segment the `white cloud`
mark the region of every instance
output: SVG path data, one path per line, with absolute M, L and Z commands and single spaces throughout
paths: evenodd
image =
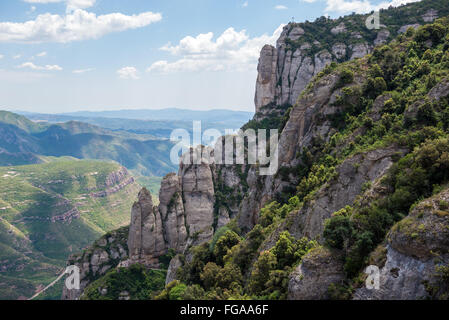
M 35 55 L 38 57 L 43 57 L 47 55 L 47 52 L 43 51 L 44 52 L 41 52 Z
M 371 5 L 370 1 L 366 0 L 361 1 L 359 0 L 353 0 L 349 1 L 343 0 L 327 0 L 327 6 L 325 10 L 328 12 L 335 12 L 344 13 L 349 12 L 364 13 L 369 12 L 373 10 L 373 5 Z
M 5 22 L 0 22 L 0 42 L 42 43 L 43 42 L 57 42 L 64 43 L 89 39 L 96 39 L 109 33 L 122 31 L 144 27 L 153 23 L 160 21 L 162 17 L 161 13 L 146 12 L 135 15 L 125 15 L 121 13 L 114 13 L 96 16 L 98 15 L 79 9 L 64 16 L 47 13 L 38 15 L 35 20 L 31 20 L 23 23 Z
M 78 9 L 84 9 L 89 8 L 95 5 L 96 1 L 97 0 L 67 0 L 67 11 L 69 12 Z
M 135 80 L 139 79 L 138 72 L 136 68 L 134 67 L 124 67 L 118 70 L 117 69 L 117 73 L 121 79 L 131 79 Z
M 85 68 L 87 69 L 83 69 L 73 70 L 72 73 L 77 74 L 81 74 L 93 71 L 96 69 L 92 68 Z
M 276 5 L 275 8 L 277 10 L 285 10 L 289 8 L 283 5 Z
M 227 29 L 215 40 L 212 32 L 201 34 L 195 37 L 189 36 L 185 37 L 175 46 L 168 44 L 160 49 L 170 53 L 179 58 L 175 61 L 170 63 L 166 60 L 161 60 L 153 63 L 147 70 L 149 72 L 168 73 L 177 72 L 200 71 L 211 71 L 234 70 L 234 71 L 253 70 L 257 64 L 261 48 L 266 44 L 274 44 L 282 32 L 283 24 L 271 35 L 264 34 L 260 37 L 250 38 L 245 30 L 237 32 L 232 27 Z
M 242 5 L 242 7 L 245 7 L 243 8 L 248 7 L 249 4 L 248 1 L 245 1 Z
M 4 55 L 0 54 L 0 59 L 3 59 L 4 57 Z
M 28 68 L 33 70 L 37 70 L 54 71 L 61 71 L 63 70 L 60 66 L 56 65 L 52 65 L 38 66 L 31 62 L 26 62 L 17 67 L 20 68 Z
M 15 60 L 19 59 L 23 56 L 20 54 L 16 54 L 18 55 L 14 55 L 12 58 Z

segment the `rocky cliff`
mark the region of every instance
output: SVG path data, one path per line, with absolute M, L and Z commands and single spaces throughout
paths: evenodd
M 173 248 L 177 254 L 170 262 L 166 283 L 176 286 L 175 278 L 186 284 L 202 298 L 242 298 L 253 297 L 301 299 L 415 299 L 441 292 L 434 264 L 447 265 L 447 196 L 444 191 L 432 198 L 432 194 L 449 181 L 449 172 L 446 112 L 448 95 L 447 84 L 449 24 L 447 19 L 415 31 L 409 29 L 435 20 L 442 11 L 441 1 L 430 1 L 380 12 L 386 24 L 378 30 L 367 30 L 364 25 L 367 15 L 354 15 L 336 20 L 321 18 L 314 23 L 290 24 L 285 27 L 276 47 L 264 46 L 259 62 L 255 101 L 257 113 L 251 127 L 263 128 L 269 119 L 280 118 L 279 167 L 275 176 L 260 176 L 259 165 L 219 164 L 215 162 L 224 138 L 218 141 L 215 150 L 200 146 L 182 156 L 178 174 L 166 176 L 161 186 L 159 207 L 155 208 L 147 191 L 143 190 L 133 208 L 128 244 L 131 262 L 140 262 L 152 268 L 158 267 L 160 258 Z M 369 261 L 381 267 L 383 291 L 366 291 L 358 280 Z M 405 11 L 414 13 L 392 23 L 392 18 Z M 423 198 L 429 199 L 415 207 L 414 203 Z M 381 45 L 394 38 L 398 39 L 387 46 Z M 197 286 L 206 292 L 201 295 Z
M 110 270 L 118 266 L 120 261 L 128 259 L 128 251 L 127 242 L 129 231 L 129 227 L 124 227 L 122 228 L 108 233 L 102 237 L 87 249 L 81 253 L 71 255 L 67 262 L 67 266 L 77 266 L 80 270 L 80 290 L 68 290 L 65 285 L 63 287 L 62 300 L 77 300 L 82 294 L 84 289 L 91 283 L 102 276 L 103 276 Z
M 166 175 L 162 181 L 159 196 L 160 203 L 158 207 L 153 206 L 150 193 L 144 188 L 139 194 L 139 199 L 132 207 L 130 231 L 128 245 L 130 253 L 130 259 L 132 263 L 138 262 L 150 267 L 159 267 L 158 258 L 167 253 L 168 249 L 172 249 L 177 253 L 183 253 L 188 246 L 197 245 L 210 240 L 214 232 L 214 184 L 216 173 L 214 164 L 208 161 L 209 157 L 203 157 L 199 163 L 195 162 L 197 152 L 214 152 L 210 149 L 200 147 L 182 155 L 178 175 L 172 174 Z
M 248 191 L 239 203 L 239 226 L 244 230 L 250 230 L 257 223 L 260 210 L 269 201 L 280 198 L 284 192 L 288 192 L 299 183 L 297 175 L 291 173 L 301 164 L 300 153 L 314 147 L 319 139 L 326 141 L 337 132 L 330 124 L 329 118 L 341 112 L 340 108 L 334 106 L 336 99 L 342 95 L 342 88 L 334 90 L 340 78 L 335 74 L 322 79 L 307 95 L 299 96 L 313 79 L 327 66 L 333 62 L 339 63 L 363 57 L 372 52 L 375 47 L 386 43 L 409 28 L 417 28 L 438 18 L 438 14 L 443 15 L 449 13 L 448 8 L 441 9 L 441 1 L 430 1 L 426 6 L 406 6 L 380 11 L 380 20 L 389 24 L 381 24 L 379 29 L 368 30 L 364 25 L 369 15 L 354 15 L 333 20 L 322 17 L 311 23 L 290 23 L 286 25 L 275 47 L 267 45 L 262 48 L 259 60 L 255 99 L 256 114 L 253 121 L 257 127 L 265 128 L 264 121 L 280 124 L 282 130 L 279 145 L 279 169 L 277 175 L 268 177 L 258 176 L 256 167 L 248 167 L 244 183 L 248 185 Z M 363 73 L 357 74 L 352 86 L 363 82 L 365 77 Z M 388 99 L 379 97 L 376 105 L 381 105 Z M 400 14 L 402 18 L 391 21 Z M 415 10 L 414 15 L 410 14 L 410 10 Z M 282 120 L 286 114 L 288 121 Z
M 286 105 L 291 106 L 295 104 L 300 94 L 307 86 L 313 77 L 323 70 L 325 66 L 333 62 L 342 62 L 362 57 L 371 52 L 375 46 L 386 43 L 400 33 L 404 33 L 409 27 L 418 27 L 422 24 L 431 22 L 438 18 L 438 11 L 434 9 L 423 8 L 418 10 L 418 14 L 387 26 L 382 20 L 389 21 L 395 10 L 399 11 L 401 9 L 384 10 L 380 12 L 380 25 L 378 29 L 367 30 L 364 26 L 368 15 L 348 17 L 332 20 L 323 17 L 312 23 L 290 23 L 285 26 L 275 46 L 267 45 L 262 48 L 258 66 L 258 75 L 256 83 L 255 106 L 259 118 L 273 111 L 273 107 Z

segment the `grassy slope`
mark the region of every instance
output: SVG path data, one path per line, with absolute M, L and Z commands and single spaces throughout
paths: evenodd
M 119 164 L 95 161 L 47 158 L 44 164 L 10 167 L 0 167 L 0 269 L 0 298 L 17 298 L 21 296 L 31 296 L 37 285 L 49 283 L 60 270 L 69 254 L 78 251 L 87 246 L 104 233 L 129 223 L 129 214 L 130 208 L 140 187 L 135 183 L 130 185 L 116 193 L 104 198 L 91 198 L 88 193 L 104 190 L 106 177 L 110 173 L 119 170 Z M 38 217 L 43 218 L 60 215 L 76 207 L 81 214 L 81 218 L 70 222 L 53 222 L 34 219 Z M 23 220 L 30 217 L 34 220 Z

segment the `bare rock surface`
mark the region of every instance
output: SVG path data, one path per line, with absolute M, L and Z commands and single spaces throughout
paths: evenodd
M 419 203 L 408 216 L 394 226 L 387 237 L 386 253 L 386 261 L 384 266 L 380 266 L 380 290 L 358 289 L 354 295 L 354 299 L 407 300 L 425 299 L 429 296 L 424 284 L 431 283 L 435 274 L 435 266 L 449 263 L 449 212 L 445 204 L 449 199 L 449 190 L 447 189 L 440 193 Z
M 343 265 L 341 261 L 341 257 L 336 253 L 322 247 L 318 247 L 305 256 L 302 262 L 289 277 L 288 292 L 288 300 L 323 300 L 329 298 L 328 291 L 329 286 L 333 284 L 341 284 L 345 277 L 343 269 Z

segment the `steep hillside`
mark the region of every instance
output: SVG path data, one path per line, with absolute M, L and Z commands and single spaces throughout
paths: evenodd
M 46 163 L 34 165 L 7 167 L 0 167 L 0 247 L 0 298 L 16 299 L 21 296 L 30 297 L 40 286 L 49 284 L 61 270 L 69 254 L 80 250 L 108 231 L 129 223 L 128 211 L 140 187 L 129 174 L 126 169 L 114 163 L 68 159 L 55 159 L 45 158 Z
M 288 112 L 280 114 L 277 102 L 265 105 L 247 127 L 260 127 L 276 124 L 282 131 L 278 145 L 280 166 L 275 176 L 258 175 L 258 166 L 216 165 L 210 156 L 219 151 L 198 147 L 191 152 L 204 155 L 200 164 L 189 164 L 190 152 L 182 157 L 178 175 L 170 174 L 162 182 L 159 206 L 154 206 L 149 193 L 144 189 L 133 207 L 128 242 L 129 256 L 116 265 L 125 268 L 139 263 L 151 269 L 164 266 L 163 260 L 175 254 L 168 267 L 165 289 L 152 298 L 161 299 L 447 299 L 449 258 L 447 231 L 449 227 L 447 198 L 449 178 L 449 17 L 435 20 L 436 10 L 447 11 L 447 3 L 430 0 L 383 12 L 398 13 L 422 23 L 435 22 L 424 26 L 407 28 L 388 44 L 372 48 L 372 53 L 346 62 L 325 64 L 307 83 Z M 380 267 L 382 290 L 374 292 L 364 288 L 364 270 L 369 264 Z M 100 279 L 85 292 L 91 299 L 108 298 L 109 289 L 116 293 L 115 282 Z M 309 37 L 298 32 L 296 40 Z M 328 20 L 332 29 L 340 24 Z M 363 19 L 355 15 L 343 19 Z M 281 78 L 272 73 L 277 83 Z M 259 67 L 259 79 L 264 70 Z M 134 293 L 130 298 L 141 298 Z
M 228 231 L 217 241 L 187 251 L 184 264 L 178 271 L 177 279 L 190 286 L 201 285 L 205 293 L 197 297 L 213 296 L 221 299 L 246 296 L 253 297 L 303 299 L 341 299 L 374 297 L 380 299 L 417 299 L 428 296 L 439 298 L 447 296 L 447 285 L 436 280 L 444 278 L 448 263 L 446 235 L 431 230 L 446 230 L 448 224 L 444 193 L 449 179 L 447 120 L 449 87 L 449 19 L 444 18 L 431 25 L 408 31 L 388 45 L 377 47 L 372 54 L 352 62 L 339 65 L 331 64 L 313 79 L 290 112 L 279 142 L 280 167 L 278 174 L 261 183 L 260 177 L 248 185 L 251 194 L 264 194 L 265 199 L 275 198 L 277 189 L 280 202 L 271 202 L 258 211 L 256 202 L 252 208 L 257 216 L 242 216 L 252 211 L 240 210 L 240 225 L 251 230 L 242 240 L 236 227 Z M 363 292 L 363 268 L 369 264 L 377 264 L 386 274 L 393 270 L 398 274 L 383 280 L 387 287 L 375 294 Z M 425 212 L 413 209 L 413 204 L 435 194 L 435 205 Z M 412 272 L 423 266 L 428 270 L 422 273 Z M 225 248 L 215 247 L 222 242 Z
M 139 135 L 122 131 L 113 131 L 85 123 L 73 121 L 59 124 L 37 124 L 22 116 L 3 111 L 0 115 L 0 165 L 18 165 L 40 163 L 39 156 L 69 156 L 82 159 L 113 160 L 141 175 L 152 176 L 161 176 L 177 168 L 170 162 L 169 153 L 173 144 L 166 139 L 157 139 L 151 136 Z

